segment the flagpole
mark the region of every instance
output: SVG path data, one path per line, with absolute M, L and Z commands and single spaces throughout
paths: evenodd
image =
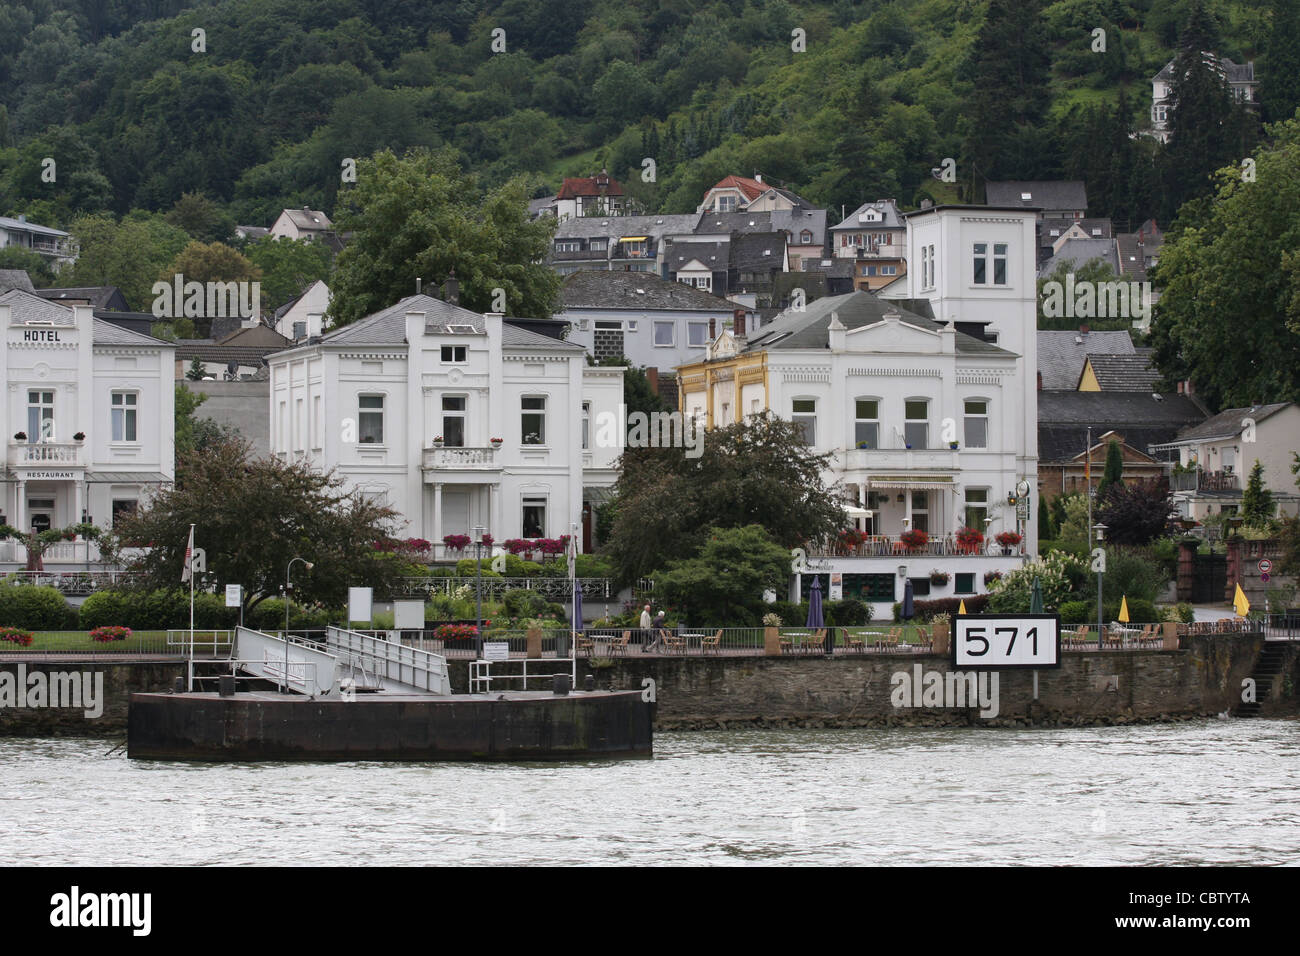
M 571 616 L 574 632 L 572 637 L 573 647 L 571 647 L 571 689 L 577 691 L 576 678 L 577 634 L 581 632 L 582 624 L 577 618 L 577 605 L 578 601 L 576 581 L 577 529 L 577 524 L 571 524 L 571 531 L 568 559 L 571 589 Z
M 194 592 L 193 553 L 190 549 L 187 554 L 187 569 L 189 573 L 190 593 L 190 616 L 189 639 L 187 673 L 187 691 L 193 692 L 193 663 L 194 641 Z M 195 525 L 191 524 L 190 541 L 192 546 L 194 535 Z

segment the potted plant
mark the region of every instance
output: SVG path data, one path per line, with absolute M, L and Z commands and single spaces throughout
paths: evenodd
M 6 627 L 0 627 L 0 642 L 9 642 L 21 647 L 26 647 L 31 645 L 33 641 L 33 634 L 30 632 L 17 627 L 4 626 Z
M 951 450 L 959 450 L 959 443 L 956 441 L 952 441 L 948 443 Z
M 854 551 L 865 539 L 865 535 L 856 529 L 851 528 L 840 531 L 837 537 L 838 550 L 842 553 L 846 554 Z
M 950 575 L 946 572 L 938 570 L 932 570 L 929 575 L 930 583 L 935 586 L 944 586 L 948 584 L 950 580 Z
M 490 438 L 490 443 L 494 449 L 500 447 L 503 443 L 503 438 L 497 437 Z
M 470 536 L 463 534 L 448 534 L 443 537 L 444 544 L 448 549 L 457 553 L 461 553 L 471 541 Z
M 524 435 L 522 440 L 522 444 L 529 445 L 539 445 L 543 443 L 540 434 L 535 432 L 531 432 Z
M 16 441 L 26 441 L 28 436 L 25 431 L 18 431 L 13 436 Z
M 78 431 L 73 436 L 74 440 L 79 442 L 83 442 L 86 436 L 84 432 Z
M 934 654 L 945 655 L 949 652 L 950 641 L 951 616 L 946 613 L 938 613 L 932 619 L 932 650 Z
M 928 544 L 929 538 L 928 534 L 924 530 L 916 529 L 911 529 L 900 535 L 900 540 L 909 551 L 916 551 L 922 549 Z
M 90 631 L 89 635 L 92 641 L 102 643 L 107 643 L 127 640 L 131 636 L 132 632 L 130 628 L 122 626 L 100 626 Z
M 971 554 L 979 551 L 984 542 L 984 535 L 977 529 L 969 526 L 959 529 L 957 536 L 957 545 L 963 553 Z
M 1014 547 L 1020 544 L 1022 537 L 1020 534 L 1012 531 L 1004 531 L 996 535 L 995 539 L 1002 548 L 1004 555 L 1009 555 Z
M 481 542 L 484 547 L 490 548 L 494 542 L 494 538 L 491 534 L 485 533 L 481 537 Z
M 440 435 L 434 436 L 433 443 L 434 447 L 439 448 L 443 447 L 444 443 L 444 437 Z

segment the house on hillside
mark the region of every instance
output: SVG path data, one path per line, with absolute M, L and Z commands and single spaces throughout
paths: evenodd
M 832 253 L 836 258 L 853 261 L 855 288 L 876 291 L 907 272 L 906 247 L 906 226 L 894 200 L 884 199 L 863 204 L 830 230 Z
M 552 269 L 563 276 L 584 270 L 600 269 L 612 271 L 646 272 L 665 277 L 666 242 L 669 237 L 691 237 L 700 218 L 697 214 L 651 216 L 611 216 L 607 218 L 588 216 L 561 221 L 556 229 L 548 262 Z
M 1131 334 L 1127 330 L 1105 331 L 1091 331 L 1085 326 L 1076 331 L 1061 331 L 1045 330 L 1037 332 L 1038 368 L 1039 388 L 1050 391 L 1072 391 L 1077 390 L 1087 357 L 1094 354 L 1119 356 L 1136 354 Z
M 15 288 L 0 295 L 0 368 L 9 387 L 0 390 L 0 418 L 6 422 L 6 463 L 0 478 L 0 521 L 26 531 L 42 531 L 88 521 L 106 529 L 134 510 L 150 493 L 174 480 L 174 345 L 97 319 L 89 305 L 63 305 Z M 43 556 L 47 570 L 78 570 L 99 559 L 94 543 L 81 541 L 55 543 Z M 0 542 L 0 565 L 12 570 L 26 562 L 23 546 L 11 540 Z
M 1264 486 L 1271 492 L 1278 517 L 1300 515 L 1300 497 L 1296 493 L 1296 477 L 1291 469 L 1300 446 L 1300 404 L 1285 402 L 1229 409 L 1180 431 L 1175 438 L 1161 447 L 1178 455 L 1177 467 L 1171 478 L 1175 506 L 1184 517 L 1199 522 L 1216 515 L 1235 515 L 1240 512 L 1243 492 L 1255 462 L 1260 461 Z
M 276 309 L 272 318 L 272 324 L 276 332 L 288 340 L 296 340 L 319 335 L 326 329 L 326 314 L 330 301 L 330 291 L 324 280 L 316 280 L 301 293 Z
M 75 240 L 67 232 L 29 222 L 25 215 L 20 214 L 16 219 L 0 215 L 0 249 L 11 247 L 23 248 L 40 254 L 55 272 L 66 266 L 72 264 L 77 260 L 78 252 Z
M 627 211 L 627 199 L 620 184 L 613 180 L 603 168 L 600 173 L 590 177 L 565 178 L 554 202 L 554 212 L 561 221 L 590 216 L 621 216 Z
M 585 348 L 516 327 L 497 314 L 479 314 L 419 293 L 359 321 L 270 356 L 270 442 L 272 453 L 287 461 L 304 461 L 323 471 L 333 469 L 351 488 L 395 509 L 406 522 L 401 534 L 434 541 L 438 557 L 450 557 L 442 537 L 483 528 L 499 543 L 512 538 L 556 538 L 580 527 L 585 548 L 591 542 L 592 508 L 616 478 L 613 465 L 623 448 L 602 445 L 596 424 L 605 412 L 617 417 L 622 399 L 622 369 L 588 367 Z
M 274 238 L 285 238 L 297 240 L 320 240 L 333 231 L 332 223 L 324 212 L 312 210 L 307 206 L 300 209 L 284 209 L 270 228 L 269 235 Z
M 1258 85 L 1253 62 L 1239 64 L 1226 57 L 1218 57 L 1206 51 L 1203 55 L 1205 61 L 1215 69 L 1229 89 L 1234 100 L 1254 109 L 1258 102 L 1257 91 Z M 1175 77 L 1175 60 L 1170 60 L 1152 79 L 1151 129 L 1150 134 L 1162 143 L 1168 143 L 1171 136 L 1169 122 L 1172 111 L 1172 84 Z

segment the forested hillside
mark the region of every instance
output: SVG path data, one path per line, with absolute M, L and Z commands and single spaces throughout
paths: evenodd
M 690 211 L 706 187 L 725 174 L 760 172 L 833 209 L 889 195 L 910 206 L 923 196 L 976 198 L 983 178 L 1087 176 L 1095 213 L 1125 222 L 1168 211 L 1148 140 L 1124 145 L 1127 129 L 1146 121 L 1152 76 L 1171 58 L 1189 0 L 1068 0 L 1047 4 L 941 0 L 808 3 L 690 0 L 465 0 L 428 3 L 421 0 L 4 0 L 0 12 L 0 210 L 64 228 L 81 213 L 169 210 L 184 193 L 203 193 L 240 223 L 267 224 L 286 205 L 334 210 L 343 160 L 414 146 L 451 146 L 485 189 L 522 174 L 532 195 L 554 192 L 563 177 L 606 167 L 652 211 Z M 1218 52 L 1256 65 L 1268 78 L 1270 0 L 1217 0 Z M 957 183 L 939 183 L 930 173 L 948 156 L 956 160 Z M 58 158 L 56 184 L 41 178 L 45 157 Z M 654 182 L 642 181 L 644 158 L 656 162 Z M 1095 52 L 1095 29 L 1106 30 L 1106 52 Z

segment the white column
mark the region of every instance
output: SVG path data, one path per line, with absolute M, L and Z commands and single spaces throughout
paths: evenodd
M 13 526 L 23 532 L 28 532 L 26 513 L 26 481 L 21 479 L 16 482 L 16 495 Z
M 434 488 L 433 531 L 433 542 L 436 546 L 442 539 L 441 526 L 442 528 L 442 492 L 443 486 L 442 482 L 434 482 Z
M 497 540 L 502 540 L 500 533 L 500 484 L 495 482 L 488 485 L 489 501 L 487 521 L 489 532 Z
M 74 509 L 72 524 L 81 522 L 83 513 L 85 510 L 85 484 L 84 479 L 76 479 L 74 482 Z

